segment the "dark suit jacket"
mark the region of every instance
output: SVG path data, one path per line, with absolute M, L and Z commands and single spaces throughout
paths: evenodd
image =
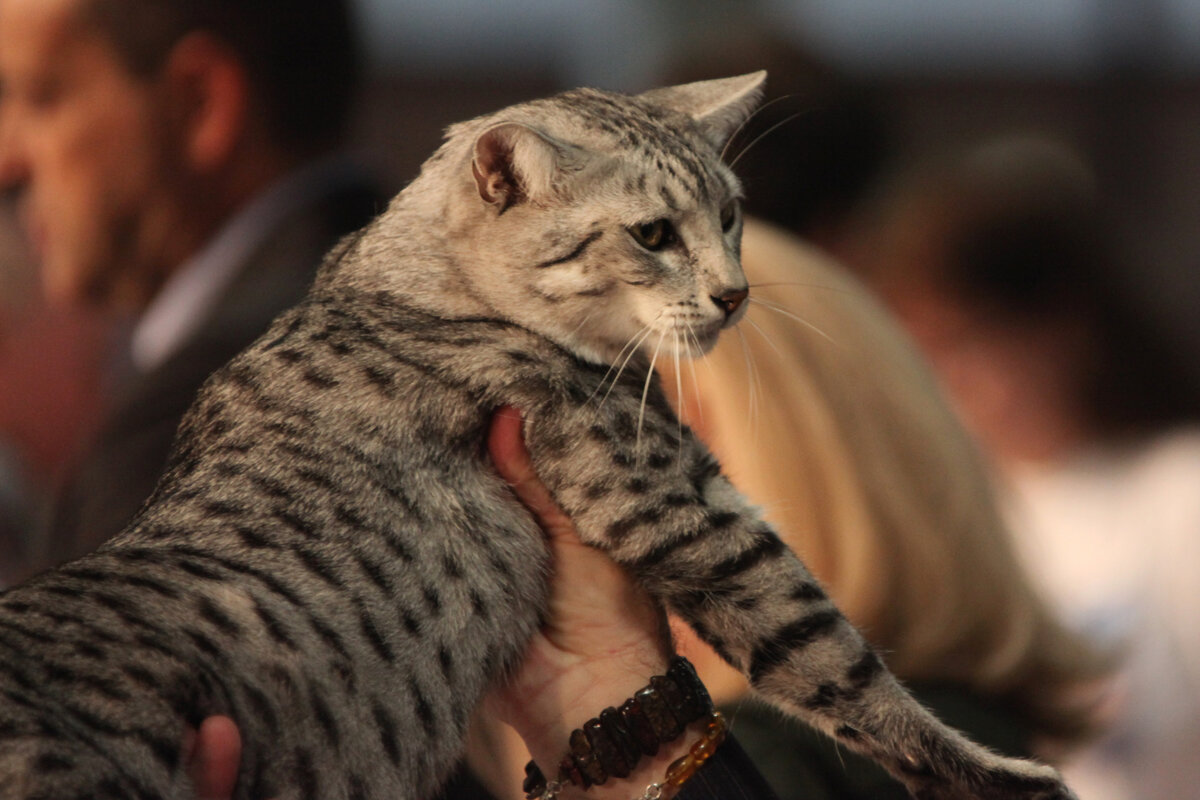
M 223 294 L 207 320 L 175 354 L 157 368 L 136 378 L 122 391 L 93 444 L 56 499 L 47 536 L 48 556 L 40 569 L 89 552 L 126 526 L 151 492 L 165 464 L 177 426 L 205 378 L 258 337 L 279 313 L 298 302 L 308 290 L 323 255 L 344 235 L 364 225 L 385 206 L 386 197 L 364 178 L 332 185 L 320 199 L 288 215 L 258 247 Z

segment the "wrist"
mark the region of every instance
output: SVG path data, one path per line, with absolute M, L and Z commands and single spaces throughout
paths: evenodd
M 555 747 L 543 742 L 527 742 L 534 757 L 527 768 L 525 790 L 529 798 L 556 799 L 562 789 L 600 787 L 615 778 L 612 796 L 629 795 L 629 780 L 652 786 L 648 796 L 667 797 L 709 757 L 724 735 L 724 721 L 713 712 L 711 699 L 688 661 L 675 656 L 664 674 L 657 674 L 619 704 L 610 704 L 570 733 L 565 740 L 558 737 Z M 599 789 L 588 796 L 605 798 L 611 794 Z
M 670 657 L 666 650 L 639 648 L 615 650 L 600 656 L 593 655 L 585 659 L 534 651 L 528 655 L 530 662 L 537 660 L 542 663 L 526 663 L 522 675 L 537 676 L 536 683 L 527 681 L 518 687 L 510 687 L 508 694 L 521 698 L 519 707 L 509 709 L 505 715 L 521 736 L 534 759 L 539 763 L 556 766 L 572 731 L 605 708 L 619 706 L 647 683 L 647 676 L 663 674 L 668 668 Z

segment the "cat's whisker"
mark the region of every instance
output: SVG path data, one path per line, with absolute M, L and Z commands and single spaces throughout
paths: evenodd
M 676 407 L 682 406 L 683 394 L 680 347 L 680 332 L 676 328 L 673 332 L 674 342 L 674 371 L 676 386 Z M 677 429 L 679 440 L 679 460 L 682 465 L 683 447 L 683 427 L 682 416 L 677 410 L 676 417 Z
M 650 326 L 646 326 L 633 336 L 627 344 L 623 347 L 589 399 L 589 403 L 600 390 L 611 375 L 611 382 L 599 404 L 602 407 L 619 381 L 620 377 L 630 361 L 635 355 L 642 344 L 654 330 Z
M 774 312 L 782 315 L 808 328 L 828 341 L 837 346 L 838 342 L 820 328 L 807 320 L 782 306 L 776 303 L 758 298 L 751 297 L 750 300 L 754 305 Z
M 758 380 L 758 375 L 752 351 L 749 347 L 745 333 L 739 325 L 737 329 L 739 342 L 741 346 L 747 369 L 748 393 L 748 413 L 751 423 L 751 439 L 757 439 L 757 427 L 759 394 L 761 390 Z
M 694 329 L 690 323 L 686 323 L 687 332 L 694 347 L 694 352 L 698 354 L 703 354 L 704 350 L 698 337 Z M 693 357 L 688 360 L 695 360 Z
M 769 335 L 764 331 L 762 327 L 749 317 L 744 317 L 743 322 L 758 332 L 779 358 L 784 358 L 784 355 Z M 739 324 L 739 333 L 741 332 Z
M 640 454 L 641 449 L 640 445 L 646 407 L 646 403 L 651 385 L 653 380 L 654 370 L 665 336 L 665 332 L 661 332 L 651 359 L 642 394 L 639 409 L 636 440 L 635 441 L 635 453 Z
M 728 153 L 729 149 L 735 142 L 744 129 L 755 119 L 767 109 L 779 103 L 790 99 L 797 96 L 793 93 L 780 96 L 764 103 L 760 106 L 739 125 L 736 127 L 725 144 L 720 154 L 720 160 L 724 161 Z M 741 154 L 740 152 L 737 158 L 740 158 Z
M 689 358 L 688 363 L 691 374 L 693 390 L 695 398 L 698 420 L 701 425 L 704 421 L 703 406 L 699 380 L 696 367 L 697 358 Z M 689 323 L 686 330 L 697 346 L 697 352 L 701 352 L 698 339 L 692 327 Z M 707 358 L 707 353 L 700 357 L 702 358 L 711 371 L 712 367 Z
M 616 376 L 612 378 L 614 385 L 625 365 L 648 335 L 651 329 L 648 325 L 644 327 L 631 337 L 617 354 L 605 375 L 600 382 L 601 387 L 616 370 Z
M 795 113 L 788 116 L 768 128 L 762 133 L 757 136 L 744 148 L 738 154 L 729 164 L 730 169 L 735 168 L 738 162 L 757 144 L 767 136 L 774 132 L 779 128 L 810 112 L 810 110 L 806 109 Z
M 590 320 L 594 316 L 595 312 L 594 310 L 589 310 L 571 332 L 572 336 L 576 335 Z
M 636 333 L 632 335 L 613 360 L 613 363 L 602 380 L 601 385 L 612 373 L 616 368 L 619 376 L 619 369 L 616 364 L 623 359 L 622 366 L 625 364 L 651 331 L 651 326 L 645 325 Z
M 831 292 L 844 295 L 854 295 L 852 291 L 845 287 L 824 284 L 795 281 L 775 281 L 762 283 L 750 282 L 747 286 L 752 290 L 766 288 L 777 288 L 781 287 L 790 288 L 815 289 Z

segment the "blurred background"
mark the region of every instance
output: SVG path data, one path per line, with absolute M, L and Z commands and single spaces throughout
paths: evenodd
M 806 160 L 829 163 L 823 181 L 851 183 L 864 190 L 911 161 L 1017 131 L 1052 136 L 1080 149 L 1096 170 L 1105 202 L 1129 247 L 1134 290 L 1147 293 L 1182 345 L 1200 357 L 1199 264 L 1200 174 L 1200 0 L 718 0 L 607 0 L 602 3 L 570 3 L 557 0 L 360 0 L 360 21 L 372 56 L 372 77 L 357 128 L 357 138 L 401 185 L 412 177 L 447 123 L 554 89 L 583 84 L 633 92 L 679 75 L 714 77 L 724 68 L 755 68 L 768 60 L 760 43 L 769 31 L 772 51 L 790 47 L 822 85 L 773 74 L 769 94 L 796 91 L 800 109 L 819 109 L 836 81 L 840 103 L 851 93 L 864 103 L 849 128 L 809 140 Z M 6 229 L 0 230 L 0 287 L 6 303 L 25 303 L 30 282 L 9 253 L 15 245 Z M 746 175 L 753 203 L 753 175 Z
M 680 63 L 710 65 L 709 78 L 725 65 L 753 67 L 765 31 L 850 87 L 870 97 L 877 130 L 860 159 L 887 158 L 886 168 L 901 169 L 906 162 L 976 143 L 993 135 L 1024 131 L 1060 138 L 1081 149 L 1098 173 L 1102 193 L 1131 248 L 1130 269 L 1200 359 L 1200 279 L 1196 267 L 1200 262 L 1200 0 L 728 0 L 609 0 L 603 3 L 566 3 L 559 0 L 363 0 L 361 13 L 375 62 L 376 81 L 362 121 L 362 139 L 382 153 L 400 180 L 412 175 L 446 122 L 554 88 L 579 85 L 634 91 L 679 74 Z M 848 170 L 856 166 L 836 138 L 821 144 L 837 152 L 805 154 L 812 161 L 837 160 Z M 770 94 L 794 88 L 794 76 L 771 76 Z M 817 107 L 824 98 L 817 91 L 804 100 Z
M 825 129 L 806 138 L 804 159 L 825 169 L 817 178 L 856 202 L 890 174 L 922 159 L 1016 132 L 1053 137 L 1080 151 L 1096 172 L 1108 219 L 1120 228 L 1132 291 L 1145 293 L 1174 336 L 1200 361 L 1200 226 L 1200 0 L 707 0 L 609 0 L 603 3 L 566 3 L 559 0 L 363 0 L 360 13 L 374 61 L 374 78 L 359 128 L 360 140 L 379 156 L 400 183 L 412 176 L 448 122 L 553 89 L 579 85 L 634 91 L 677 77 L 714 77 L 726 70 L 768 66 L 787 47 L 801 67 L 772 75 L 769 93 L 796 92 L 795 110 L 815 114 L 832 102 L 844 112 Z M 744 173 L 753 205 L 755 174 Z

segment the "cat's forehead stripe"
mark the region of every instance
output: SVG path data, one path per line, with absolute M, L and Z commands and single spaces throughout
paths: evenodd
M 679 183 L 687 192 L 704 201 L 728 188 L 709 166 L 710 160 L 696 154 L 700 140 L 677 127 L 682 117 L 665 113 L 655 113 L 654 109 L 627 98 L 608 95 L 597 91 L 584 89 L 565 93 L 557 99 L 584 120 L 584 124 L 616 139 L 621 146 L 637 151 L 643 158 L 654 163 L 657 169 Z

